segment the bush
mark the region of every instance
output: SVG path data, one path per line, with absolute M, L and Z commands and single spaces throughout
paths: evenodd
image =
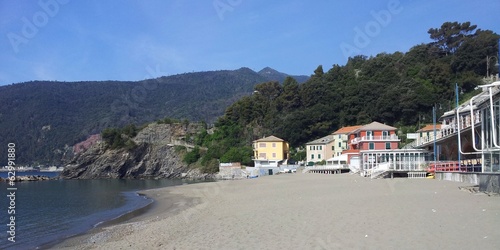
M 253 152 L 252 148 L 248 146 L 243 146 L 245 147 L 235 147 L 231 148 L 225 153 L 221 156 L 220 161 L 223 162 L 229 163 L 230 162 L 239 162 L 245 165 L 250 165 L 252 162 L 251 155 L 252 157 Z
M 115 128 L 107 128 L 102 131 L 101 136 L 103 140 L 111 149 L 115 149 L 124 148 L 130 150 L 136 147 L 135 142 L 131 138 L 135 137 L 140 130 L 135 126 L 135 125 L 131 124 L 126 126 L 121 129 Z
M 201 171 L 204 173 L 217 173 L 219 170 L 219 163 L 217 159 L 210 159 L 202 166 Z
M 191 164 L 197 162 L 200 157 L 200 151 L 199 147 L 196 146 L 191 152 L 186 153 L 183 159 L 184 162 L 188 164 Z

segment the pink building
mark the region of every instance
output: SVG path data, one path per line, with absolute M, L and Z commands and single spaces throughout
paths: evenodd
M 343 151 L 342 154 L 348 154 L 348 163 L 351 164 L 356 163 L 356 161 L 359 161 L 360 151 L 371 150 L 389 150 L 398 149 L 399 142 L 400 140 L 396 134 L 396 128 L 377 122 L 373 122 L 357 129 L 352 131 L 348 135 L 348 149 Z

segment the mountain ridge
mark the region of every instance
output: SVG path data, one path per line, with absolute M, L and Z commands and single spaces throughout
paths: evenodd
M 17 164 L 59 164 L 62 158 L 70 157 L 73 145 L 84 140 L 90 135 L 100 133 L 104 128 L 123 126 L 130 123 L 139 125 L 167 117 L 212 123 L 223 114 L 225 108 L 243 96 L 251 94 L 255 85 L 259 83 L 269 81 L 269 77 L 264 77 L 249 68 L 242 68 L 234 70 L 224 70 L 187 73 L 137 81 L 79 81 L 73 82 L 51 81 L 33 81 L 0 86 L 0 145 L 6 145 L 11 142 L 16 143 L 19 154 Z

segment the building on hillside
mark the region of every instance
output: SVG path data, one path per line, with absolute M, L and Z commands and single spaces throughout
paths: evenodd
M 417 144 L 422 144 L 428 142 L 433 141 L 434 137 L 434 132 L 436 132 L 436 137 L 438 133 L 440 133 L 441 128 L 441 124 L 436 124 L 435 126 L 432 124 L 427 124 L 422 128 L 418 130 L 417 131 L 417 139 L 416 137 Z
M 355 125 L 357 126 L 349 126 L 343 127 L 333 133 L 334 142 L 332 148 L 333 152 L 333 156 L 331 157 L 336 157 L 341 155 L 344 150 L 348 149 L 348 134 L 357 129 L 361 128 L 363 126 L 359 125 Z
M 318 162 L 325 160 L 334 156 L 333 150 L 334 146 L 334 140 L 333 135 L 330 135 L 314 140 L 310 142 L 306 143 L 306 153 L 307 165 L 311 166 Z
M 254 155 L 253 160 L 256 167 L 278 167 L 279 164 L 284 162 L 289 159 L 289 144 L 282 139 L 275 136 L 271 136 L 263 138 L 253 141 L 253 147 Z

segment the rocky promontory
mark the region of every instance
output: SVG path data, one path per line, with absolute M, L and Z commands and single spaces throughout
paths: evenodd
M 118 149 L 111 149 L 104 141 L 99 141 L 85 151 L 75 156 L 66 166 L 60 177 L 66 179 L 90 179 L 113 178 L 179 178 L 202 179 L 212 178 L 211 175 L 201 173 L 200 169 L 192 168 L 182 161 L 182 153 L 175 148 L 184 147 L 189 148 L 190 146 L 185 139 L 196 134 L 202 129 L 201 124 L 162 124 L 152 123 L 143 129 L 132 139 L 136 145 L 133 149 L 122 148 Z

